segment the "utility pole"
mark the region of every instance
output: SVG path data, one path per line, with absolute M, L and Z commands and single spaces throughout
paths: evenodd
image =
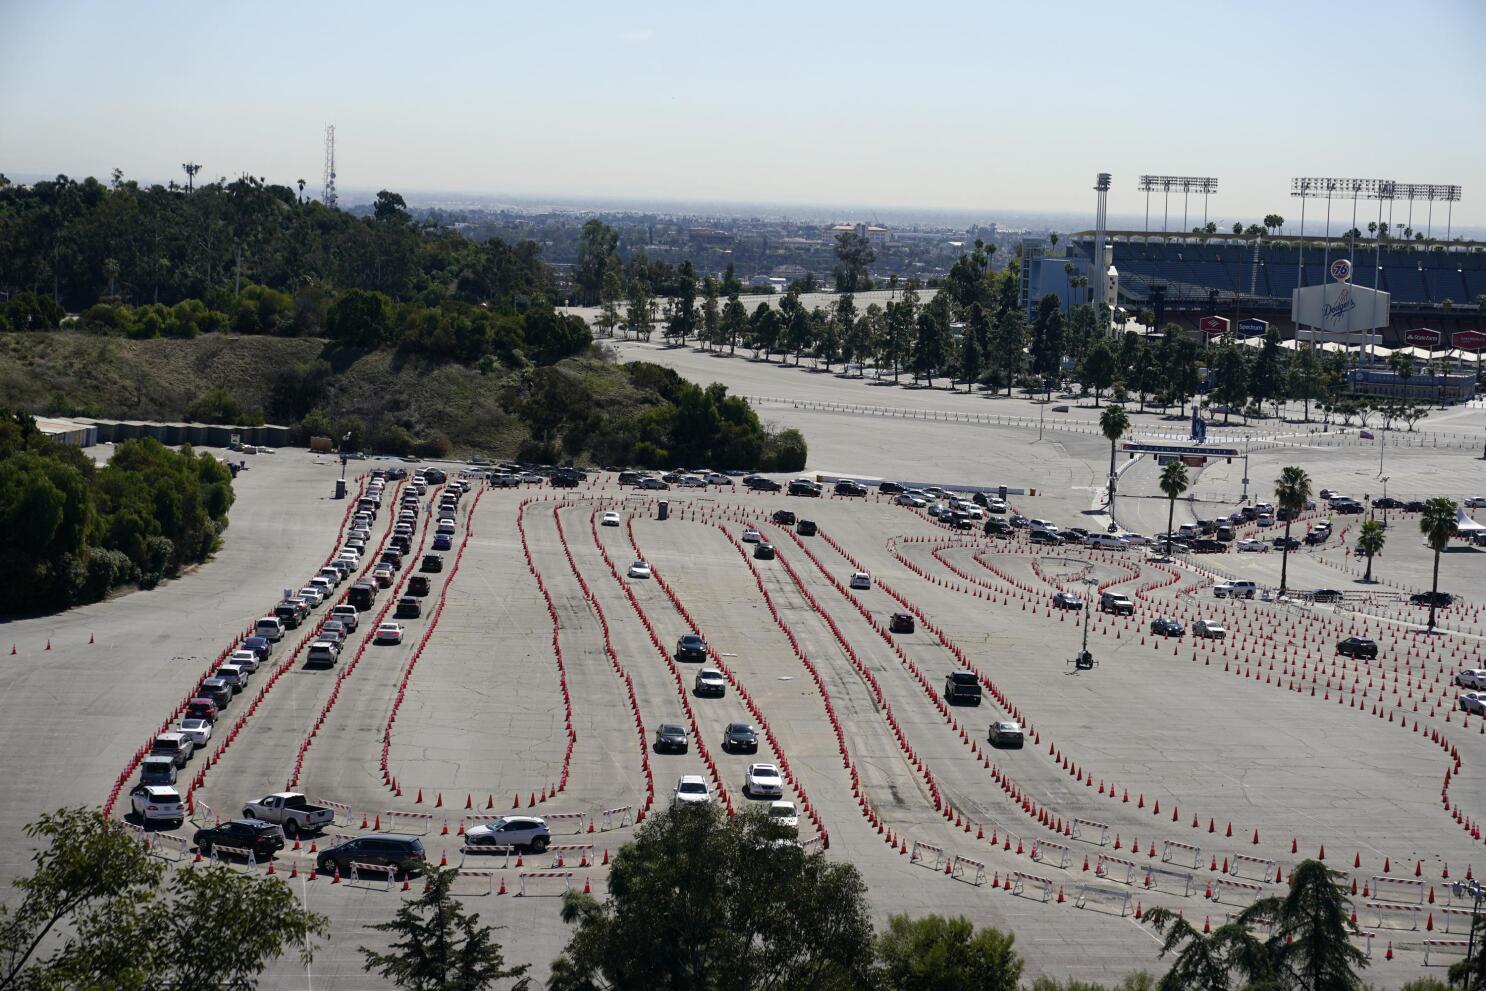
M 189 195 L 194 191 L 194 177 L 201 170 L 202 166 L 193 161 L 185 163 L 181 165 L 187 176 L 188 182 L 187 191 Z

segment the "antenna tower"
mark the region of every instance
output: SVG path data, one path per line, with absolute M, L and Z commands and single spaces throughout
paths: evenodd
M 323 179 L 322 202 L 328 207 L 335 208 L 337 204 L 335 160 L 335 124 L 327 124 L 325 131 L 325 159 Z
M 194 162 L 182 163 L 182 167 L 187 176 L 188 182 L 188 196 L 194 189 L 194 176 L 201 170 L 202 166 Z

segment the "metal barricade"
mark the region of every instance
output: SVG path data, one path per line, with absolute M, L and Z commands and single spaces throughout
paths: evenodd
M 800 847 L 807 855 L 819 852 L 823 849 L 823 839 L 819 834 L 806 840 L 800 841 Z
M 1075 907 L 1082 909 L 1099 906 L 1110 900 L 1118 904 L 1120 918 L 1130 914 L 1134 895 L 1128 890 L 1112 890 L 1088 883 L 1079 883 L 1076 888 Z
M 1099 846 L 1108 844 L 1110 828 L 1108 824 L 1088 819 L 1074 817 L 1069 820 L 1071 827 L 1072 838 L 1094 843 Z
M 451 893 L 457 897 L 471 897 L 486 896 L 496 893 L 496 881 L 499 871 L 494 869 L 467 869 L 463 867 L 456 869 L 454 881 L 450 889 Z M 467 879 L 474 883 L 469 886 L 463 886 L 458 883 Z
M 585 867 L 593 864 L 593 844 L 566 844 L 550 846 L 548 851 L 553 857 L 551 867 L 560 868 L 572 866 Z M 578 855 L 579 863 L 575 864 L 571 863 L 574 855 Z
M 523 896 L 527 895 L 527 884 L 529 880 L 562 879 L 564 883 L 563 894 L 571 889 L 571 881 L 575 872 L 567 871 L 535 871 L 531 872 L 518 872 L 519 894 Z
M 506 845 L 467 845 L 460 846 L 460 863 L 456 866 L 461 869 L 471 856 L 483 858 L 492 857 L 498 854 L 503 856 L 502 868 L 508 868 L 511 864 L 511 858 L 517 851 L 516 846 Z
M 318 799 L 313 803 L 333 811 L 332 824 L 348 828 L 353 824 L 351 807 L 347 804 Z
M 1051 900 L 1054 896 L 1055 882 L 1047 878 L 1021 871 L 1014 871 L 1011 875 L 1013 882 L 1012 893 L 1019 896 L 1030 886 L 1039 890 L 1041 901 L 1045 903 Z
M 553 813 L 542 816 L 543 820 L 548 824 L 550 830 L 553 824 L 565 822 L 573 825 L 573 833 L 579 833 L 583 832 L 585 819 L 589 818 L 586 813 Z
M 1228 897 L 1241 904 L 1246 901 L 1251 902 L 1263 896 L 1265 889 L 1258 883 L 1230 880 L 1219 875 L 1210 879 L 1209 884 L 1212 894 L 1212 901 L 1219 903 L 1224 903 L 1224 898 Z
M 1065 870 L 1069 868 L 1072 861 L 1072 855 L 1070 849 L 1065 845 L 1055 841 L 1042 839 L 1033 841 L 1030 853 L 1031 860 L 1041 863 L 1046 863 Z
M 1375 875 L 1371 877 L 1372 885 L 1372 893 L 1375 899 L 1381 901 L 1413 901 L 1420 905 L 1424 905 L 1427 892 L 1430 886 L 1428 882 L 1411 878 L 1402 878 L 1385 875 Z M 1383 893 L 1385 883 L 1389 886 L 1391 896 L 1385 900 Z M 1446 889 L 1447 895 L 1449 890 L 1447 885 Z
M 402 832 L 397 827 L 399 820 L 405 820 L 422 827 L 420 829 L 407 831 L 414 832 L 418 835 L 427 835 L 431 832 L 432 824 L 436 817 L 434 814 L 428 813 L 393 810 L 384 810 L 382 814 L 386 819 L 387 832 Z
M 190 843 L 185 837 L 169 833 L 150 833 L 147 848 L 151 854 L 169 862 L 180 862 L 184 860 L 189 852 Z
M 1097 860 L 1095 870 L 1096 875 L 1121 883 L 1133 886 L 1139 879 L 1143 866 L 1131 860 L 1106 854 L 1100 854 Z
M 983 862 L 955 854 L 952 861 L 952 876 L 977 886 L 984 884 L 986 880 L 986 866 Z
M 257 864 L 255 856 L 251 849 L 212 845 L 210 851 L 211 862 L 225 864 L 230 867 L 235 866 L 243 866 L 250 870 L 256 868 Z
M 390 890 L 394 884 L 397 868 L 386 865 L 379 865 L 352 861 L 349 865 L 349 876 L 345 881 L 350 884 L 358 884 L 364 882 L 373 885 L 380 883 L 381 889 L 385 891 Z M 380 882 L 374 879 L 380 874 Z
M 1373 913 L 1376 920 L 1374 924 L 1377 928 L 1406 929 L 1413 931 L 1420 929 L 1424 908 L 1421 904 L 1412 904 L 1369 900 L 1364 903 L 1364 907 Z M 1407 920 L 1407 925 L 1396 924 L 1400 916 Z
M 1144 869 L 1143 885 L 1148 889 L 1165 890 L 1161 886 L 1160 880 L 1164 878 L 1177 882 L 1183 897 L 1190 897 L 1193 892 L 1195 879 L 1192 873 L 1147 865 Z
M 1177 858 L 1182 858 L 1179 862 L 1182 866 L 1190 867 L 1194 869 L 1201 869 L 1201 864 L 1202 853 L 1201 848 L 1195 845 L 1173 840 L 1163 841 L 1161 860 L 1166 863 L 1178 862 Z
M 1424 939 L 1421 945 L 1423 949 L 1423 966 L 1430 966 L 1430 953 L 1451 952 L 1459 952 L 1463 957 L 1470 946 L 1469 940 Z
M 941 870 L 945 862 L 945 850 L 941 847 L 921 841 L 914 841 L 911 848 L 910 857 L 910 863 L 921 863 L 935 870 Z M 929 862 L 929 855 L 934 859 L 931 865 Z
M 1277 861 L 1255 857 L 1239 853 L 1235 853 L 1229 856 L 1229 874 L 1235 877 L 1268 883 L 1274 880 L 1278 868 Z
M 627 826 L 633 824 L 633 806 L 627 805 L 608 809 L 602 810 L 602 830 L 607 831 Z

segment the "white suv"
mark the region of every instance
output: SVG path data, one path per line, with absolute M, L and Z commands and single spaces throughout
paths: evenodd
M 1463 669 L 1454 676 L 1454 681 L 1457 686 L 1478 689 L 1486 689 L 1486 669 Z
M 1237 598 L 1254 598 L 1257 590 L 1256 582 L 1243 580 L 1222 583 L 1214 586 L 1213 593 L 1215 597 L 1220 598 L 1228 597 Z
M 713 801 L 710 790 L 705 779 L 699 775 L 684 775 L 678 779 L 673 799 L 673 806 L 677 808 L 690 805 L 709 804 Z

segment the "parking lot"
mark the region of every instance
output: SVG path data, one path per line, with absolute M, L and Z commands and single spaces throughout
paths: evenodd
M 1423 971 L 1426 940 L 1439 940 L 1430 963 L 1453 960 L 1464 921 L 1444 882 L 1484 862 L 1478 823 L 1486 788 L 1486 719 L 1459 711 L 1453 672 L 1482 665 L 1481 554 L 1463 544 L 1444 554 L 1441 585 L 1458 596 L 1431 638 L 1406 593 L 1427 585 L 1432 561 L 1412 514 L 1396 513 L 1371 586 L 1346 550 L 1360 517 L 1336 518 L 1330 542 L 1291 554 L 1289 586 L 1343 590 L 1341 603 L 1214 598 L 1214 585 L 1234 579 L 1277 585 L 1280 553 L 1228 553 L 1152 561 L 1144 550 L 1051 546 L 951 529 L 888 496 L 796 498 L 729 485 L 641 492 L 599 472 L 575 487 L 474 488 L 458 502 L 455 537 L 399 644 L 373 642 L 369 635 L 434 542 L 433 512 L 420 511 L 405 562 L 329 668 L 306 666 L 303 653 L 328 604 L 286 637 L 219 717 L 210 744 L 180 772 L 195 811 L 177 836 L 284 789 L 337 809 L 336 825 L 274 859 L 312 908 L 331 914 L 335 934 L 310 969 L 283 962 L 265 987 L 366 987 L 356 946 L 375 941 L 362 927 L 390 916 L 402 885 L 373 876 L 309 878 L 319 853 L 341 838 L 393 832 L 418 834 L 429 858 L 466 867 L 461 889 L 502 932 L 508 959 L 544 968 L 568 938 L 553 896 L 569 884 L 603 891 L 605 857 L 632 835 L 636 819 L 669 806 L 681 775 L 701 776 L 714 799 L 737 809 L 770 803 L 742 793 L 750 764 L 775 764 L 798 811 L 800 841 L 860 866 L 877 912 L 955 912 L 1014 932 L 1032 972 L 1099 980 L 1163 966 L 1137 912 L 1158 904 L 1218 922 L 1277 885 L 1294 862 L 1318 855 L 1357 882 L 1359 924 L 1373 936 L 1370 981 L 1393 987 Z M 223 552 L 182 580 L 59 615 L 6 624 L 15 652 L 0 669 L 0 743 L 30 758 L 4 785 L 0 870 L 13 877 L 30 858 L 21 830 L 37 810 L 80 801 L 127 814 L 136 757 L 250 625 L 335 555 L 375 462 L 352 463 L 351 500 L 331 499 L 339 466 L 286 450 L 254 460 L 241 476 Z M 1079 434 L 1035 441 L 1035 428 L 942 423 L 916 454 L 915 477 L 1037 488 L 1038 496 L 1010 496 L 1010 511 L 1098 531 L 1109 518 L 1098 504 L 1108 442 Z M 1282 464 L 1303 463 L 1320 485 L 1372 496 L 1369 453 L 1323 445 L 1267 449 L 1250 460 L 1261 499 Z M 1480 461 L 1400 449 L 1389 494 L 1462 496 L 1486 485 Z M 517 808 L 548 820 L 550 848 L 513 855 L 466 850 L 462 832 Z M 1127 531 L 1164 530 L 1168 507 L 1145 460 L 1123 472 L 1114 518 Z M 1177 503 L 1176 523 L 1226 514 L 1238 500 L 1237 463 L 1196 472 L 1195 500 Z M 1103 591 L 1130 596 L 1133 615 L 1052 608 L 1059 590 L 1096 602 Z M 945 676 L 967 667 L 979 677 L 981 705 L 945 705 Z M 406 480 L 389 481 L 367 547 L 387 541 Z M 756 728 L 757 752 L 724 750 L 723 729 L 736 722 Z M 686 729 L 686 753 L 659 753 L 653 742 L 662 722 Z M 1336 642 L 1351 635 L 1376 640 L 1376 659 L 1338 656 Z M 706 662 L 677 660 L 676 641 L 694 631 L 708 643 Z M 727 682 L 721 698 L 696 694 L 696 672 L 714 666 Z M 842 467 L 897 475 L 887 447 Z M 1025 746 L 992 745 L 991 722 L 1020 722 Z M 779 508 L 817 523 L 813 537 L 771 521 Z M 761 560 L 743 534 L 752 526 L 777 554 Z M 1197 620 L 1223 625 L 1224 640 L 1196 638 Z M 1074 669 L 1086 625 L 1093 669 Z M 1180 622 L 1181 637 L 1153 634 L 1156 619 Z M 912 634 L 889 630 L 897 613 L 915 617 Z M 843 439 L 851 419 L 819 413 Z M 636 559 L 649 563 L 651 578 L 628 577 Z M 192 854 L 163 841 L 162 855 Z

